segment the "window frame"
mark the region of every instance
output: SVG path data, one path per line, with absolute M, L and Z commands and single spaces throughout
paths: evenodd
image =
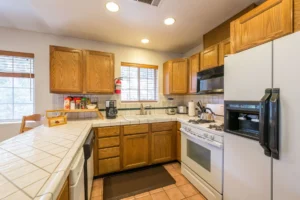
M 34 114 L 35 110 L 35 91 L 34 82 L 35 78 L 34 69 L 34 55 L 33 53 L 29 53 L 17 52 L 0 50 L 0 56 L 9 56 L 13 57 L 26 58 L 33 59 L 32 64 L 32 72 L 31 69 L 29 73 L 23 73 L 19 72 L 15 73 L 11 72 L 0 72 L 0 77 L 20 78 L 28 78 L 33 80 L 32 83 L 33 84 L 31 88 L 30 87 L 30 92 L 32 89 L 32 103 L 33 107 L 32 114 Z M 0 119 L 0 123 L 17 123 L 21 121 L 22 119 L 22 118 L 20 119 Z M 13 103 L 13 107 L 14 105 L 16 103 Z M 31 82 L 31 80 L 28 81 Z M 29 103 L 24 103 L 27 104 Z
M 137 63 L 121 62 L 121 68 L 124 67 L 134 67 L 138 68 L 138 96 L 139 100 L 134 101 L 122 100 L 120 97 L 121 103 L 133 103 L 146 102 L 150 103 L 153 102 L 158 102 L 159 93 L 158 80 L 158 67 L 157 65 L 141 64 Z M 155 78 L 154 84 L 156 100 L 140 100 L 140 68 L 153 69 L 157 70 L 155 74 L 154 80 Z M 122 68 L 121 70 L 121 75 L 122 73 Z M 122 96 L 122 92 L 121 90 L 121 94 Z

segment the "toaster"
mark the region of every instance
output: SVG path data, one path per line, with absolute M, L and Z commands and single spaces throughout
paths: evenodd
M 187 114 L 188 112 L 187 106 L 178 106 L 177 109 L 177 113 L 180 114 Z

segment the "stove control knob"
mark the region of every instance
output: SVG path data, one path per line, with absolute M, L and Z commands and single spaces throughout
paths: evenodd
M 207 133 L 206 133 L 204 133 L 204 137 L 206 137 L 207 139 L 208 135 Z
M 210 139 L 213 140 L 214 140 L 214 136 L 212 135 L 210 135 Z

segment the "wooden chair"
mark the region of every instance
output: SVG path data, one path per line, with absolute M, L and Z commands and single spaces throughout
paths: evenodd
M 28 127 L 26 126 L 26 122 L 40 122 L 42 118 L 43 117 L 39 114 L 32 114 L 34 115 L 24 116 L 23 116 L 20 130 L 20 134 L 25 132 L 26 131 L 33 129 L 33 127 Z

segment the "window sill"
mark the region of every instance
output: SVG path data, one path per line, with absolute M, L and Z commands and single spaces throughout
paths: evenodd
M 159 101 L 121 101 L 121 103 L 156 103 Z
M 21 124 L 21 121 L 0 121 L 0 125 L 6 125 L 17 124 Z

